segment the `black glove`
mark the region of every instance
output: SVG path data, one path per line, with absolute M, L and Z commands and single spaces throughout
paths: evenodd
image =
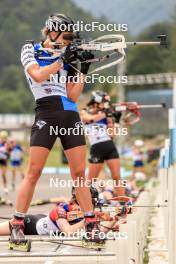
M 64 54 L 61 55 L 61 57 L 63 61 L 65 64 L 69 64 L 77 59 L 77 52 L 75 48 L 76 47 L 74 47 L 70 45 L 68 46 L 67 47 L 64 53 Z
M 120 112 L 114 112 L 113 115 L 114 118 L 116 123 L 119 123 L 120 121 L 120 117 L 121 119 L 122 113 Z
M 91 62 L 86 62 L 87 60 L 94 59 L 94 54 L 90 53 L 92 52 L 84 51 L 79 58 L 81 62 L 81 73 L 86 74 L 88 73 L 89 68 L 91 64 Z
M 110 108 L 105 108 L 104 111 L 106 115 L 106 117 L 112 117 L 113 116 L 112 109 Z

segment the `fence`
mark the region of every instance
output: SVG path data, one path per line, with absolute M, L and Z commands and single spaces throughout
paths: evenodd
M 22 141 L 28 141 L 29 139 L 29 127 L 30 129 L 34 121 L 34 115 L 28 114 L 0 114 L 0 131 L 3 130 L 4 130 L 8 131 L 9 135 L 13 137 L 17 140 Z
M 176 109 L 172 108 L 173 109 L 169 109 L 169 139 L 166 139 L 165 143 L 165 147 L 161 150 L 160 155 L 160 165 L 158 169 L 159 179 L 161 185 L 162 199 L 160 202 L 163 206 L 157 210 L 163 210 L 164 218 L 164 227 L 167 247 L 163 251 L 168 251 L 169 260 L 169 264 L 176 264 L 176 196 L 176 192 L 175 188 L 176 184 Z M 135 213 L 131 215 L 128 215 L 128 220 L 126 225 L 122 226 L 121 231 L 126 231 L 128 235 L 128 239 L 125 241 L 121 241 L 117 242 L 116 246 L 119 250 L 117 253 L 119 263 L 127 264 L 132 263 L 142 264 L 148 235 L 147 236 L 148 231 L 150 214 L 150 206 L 152 206 L 154 199 L 155 195 L 155 187 L 152 186 L 152 181 L 149 187 L 150 192 L 142 192 L 136 204 L 139 207 Z M 157 251 L 161 251 L 163 249 L 153 249 Z M 143 207 L 143 205 L 149 205 L 149 207 Z
M 148 229 L 151 209 L 152 204 L 154 200 L 155 193 L 155 189 L 153 186 L 153 181 L 152 181 L 147 185 L 147 190 L 141 193 L 135 205 L 137 207 L 136 211 L 133 212 L 135 213 L 127 215 L 127 223 L 123 225 L 120 226 L 120 232 L 126 232 L 127 234 L 127 239 L 125 240 L 120 240 L 116 243 L 114 243 L 116 248 L 117 256 L 117 263 L 130 264 L 134 263 L 139 264 L 143 264 L 144 255 L 147 244 Z
M 16 128 L 20 129 L 20 127 L 28 126 L 32 127 L 31 126 L 34 120 L 34 115 L 28 114 L 0 114 L 0 129 L 7 129 Z
M 160 167 L 159 172 L 162 184 L 163 202 L 168 201 L 168 208 L 163 209 L 164 212 L 165 226 L 167 242 L 169 258 L 169 264 L 175 264 L 176 262 L 176 255 L 175 251 L 176 247 L 176 192 L 175 188 L 176 184 L 176 108 L 171 108 L 173 109 L 169 109 L 169 139 L 167 139 L 166 138 L 164 150 L 163 148 L 160 155 Z

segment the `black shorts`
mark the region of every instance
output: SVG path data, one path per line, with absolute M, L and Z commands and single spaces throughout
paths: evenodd
M 85 145 L 85 139 L 83 130 L 83 126 L 78 112 L 69 110 L 60 110 L 53 108 L 49 108 L 48 110 L 44 109 L 45 110 L 36 109 L 36 114 L 35 121 L 32 127 L 31 134 L 30 146 L 39 146 L 51 149 L 56 141 L 57 137 L 60 138 L 62 145 L 64 150 L 70 149 L 78 146 Z M 55 99 L 59 100 L 54 97 L 53 104 L 55 104 Z
M 0 167 L 6 167 L 7 165 L 7 160 L 0 160 Z
M 106 160 L 117 159 L 119 159 L 119 154 L 113 141 L 111 140 L 103 142 L 102 142 L 92 145 L 90 149 L 90 157 L 89 162 L 92 163 L 96 164 L 97 163 L 102 163 Z
M 46 217 L 46 215 L 40 214 L 36 215 L 26 215 L 24 219 L 24 226 L 25 226 L 24 230 L 24 234 L 27 235 L 38 235 L 36 228 L 36 225 L 38 221 L 42 218 Z

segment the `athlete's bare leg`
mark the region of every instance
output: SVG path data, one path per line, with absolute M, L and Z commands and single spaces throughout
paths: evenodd
M 3 186 L 5 188 L 7 188 L 7 175 L 6 177 L 7 171 L 7 167 L 6 166 L 2 166 L 1 169 L 2 174 Z
M 89 165 L 88 180 L 92 180 L 90 181 L 95 182 L 95 178 L 96 179 L 98 178 L 100 173 L 102 169 L 104 164 L 103 163 L 99 163 L 93 164 L 95 163 L 90 163 Z
M 77 180 L 80 182 L 82 179 L 82 182 L 85 182 L 85 177 L 86 157 L 86 146 L 79 146 L 65 151 L 65 154 L 69 163 L 70 170 L 71 174 L 73 180 Z M 81 208 L 84 212 L 91 211 L 93 211 L 92 201 L 90 191 L 88 187 L 84 186 L 83 187 L 79 186 L 80 187 L 76 187 L 76 194 L 78 202 Z
M 116 195 L 120 196 L 124 196 L 125 194 L 125 190 L 123 186 L 122 185 L 120 175 L 120 160 L 118 159 L 112 159 L 110 160 L 106 160 L 106 163 L 109 168 L 111 172 L 112 178 L 115 182 L 114 181 L 115 186 L 114 190 L 116 193 Z
M 21 175 L 21 177 L 23 180 L 25 175 L 24 172 L 23 167 L 21 166 L 19 166 L 19 171 Z
M 25 175 L 24 174 L 23 170 L 21 166 L 17 166 L 19 167 L 12 167 L 12 171 L 11 169 L 12 173 L 12 188 L 15 189 L 16 177 L 17 173 L 19 172 L 21 175 L 21 179 L 23 180 Z
M 16 167 L 12 167 L 12 186 L 15 187 L 16 178 L 16 174 L 17 170 L 16 172 Z
M 17 212 L 26 213 L 29 207 L 30 203 L 32 199 L 36 184 L 41 174 L 43 168 L 46 162 L 49 152 L 50 151 L 46 148 L 42 147 L 31 147 L 30 150 L 29 155 L 29 159 L 27 173 L 21 184 L 20 189 L 19 189 L 16 201 L 16 210 Z

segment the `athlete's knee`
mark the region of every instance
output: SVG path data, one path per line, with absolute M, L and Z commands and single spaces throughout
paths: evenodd
M 31 164 L 28 169 L 27 177 L 31 184 L 35 184 L 40 176 L 42 172 L 42 168 L 39 166 L 35 164 Z
M 78 167 L 74 170 L 73 175 L 74 173 L 74 178 L 78 180 L 84 178 L 85 174 L 85 168 L 81 166 L 79 167 Z

